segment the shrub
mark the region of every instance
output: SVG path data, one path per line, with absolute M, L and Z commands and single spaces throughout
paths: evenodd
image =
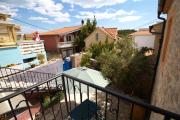
M 6 67 L 11 67 L 17 65 L 15 64 L 10 64 L 6 65 Z
M 134 48 L 134 43 L 130 40 L 126 39 L 122 39 L 121 41 L 120 39 L 116 45 L 116 49 L 114 52 L 112 51 L 103 52 L 98 58 L 97 60 L 100 64 L 100 68 L 102 73 L 107 77 L 111 79 L 114 84 L 120 89 L 129 94 L 132 94 L 144 99 L 148 98 L 149 90 L 150 85 L 151 81 L 150 77 L 147 76 L 151 76 L 151 70 L 152 72 L 151 66 L 149 63 L 149 58 L 145 56 L 140 52 Z
M 83 54 L 81 60 L 81 64 L 80 62 L 81 66 L 91 67 L 91 62 L 90 57 L 91 59 L 91 55 L 88 51 L 87 53 Z
M 43 106 L 45 109 L 48 108 L 53 105 L 57 103 L 61 100 L 62 100 L 64 96 L 63 97 L 63 92 L 57 92 L 51 95 L 45 95 L 43 98 Z
M 35 64 L 30 64 L 30 67 L 33 68 L 37 65 Z
M 37 58 L 40 62 L 42 65 L 45 61 L 45 56 L 43 54 L 39 54 L 38 53 Z

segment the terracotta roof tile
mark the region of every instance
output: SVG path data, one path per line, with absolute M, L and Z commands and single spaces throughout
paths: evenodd
M 80 26 L 72 26 L 70 27 L 66 27 L 58 29 L 56 29 L 51 31 L 40 33 L 40 35 L 53 35 L 64 34 L 74 31 L 78 30 L 82 27 Z
M 150 30 L 143 30 L 141 31 L 142 30 L 135 32 L 129 35 L 134 36 L 135 36 L 138 35 L 136 36 L 141 35 L 151 35 L 153 34 L 148 31 Z
M 100 28 L 108 34 L 115 39 L 116 39 L 117 35 L 117 28 L 106 28 L 102 27 Z

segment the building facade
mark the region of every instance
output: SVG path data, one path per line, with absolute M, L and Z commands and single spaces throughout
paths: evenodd
M 154 35 L 148 31 L 150 30 L 148 29 L 144 29 L 146 28 L 142 29 L 139 29 L 138 31 L 131 34 L 129 35 L 131 36 L 133 41 L 135 42 L 137 48 L 139 48 L 139 49 L 143 47 L 154 48 L 154 45 L 155 35 Z
M 41 54 L 44 56 L 44 62 L 46 62 L 47 61 L 45 49 L 44 51 L 44 45 L 43 41 L 21 41 L 17 41 L 17 36 L 16 32 L 21 29 L 14 24 L 7 21 L 7 18 L 11 16 L 10 15 L 4 14 L 0 14 L 0 65 L 1 67 L 10 66 L 20 66 L 17 68 L 23 69 L 30 68 L 32 64 L 33 65 L 38 65 L 40 64 L 40 60 L 38 60 L 38 55 Z
M 161 53 L 158 67 L 157 72 L 156 80 L 155 81 L 154 86 L 151 103 L 156 106 L 163 108 L 176 113 L 180 114 L 180 92 L 179 94 L 180 88 L 180 33 L 179 35 L 180 27 L 180 1 L 178 0 L 159 0 L 159 15 L 163 13 L 163 14 L 167 14 L 167 18 L 165 28 L 164 37 L 162 45 Z M 159 120 L 164 119 L 152 113 L 151 118 L 153 120 Z
M 3 66 L 11 64 L 21 64 L 22 62 L 22 60 L 17 58 L 21 58 L 21 53 L 20 55 L 19 49 L 16 43 L 16 31 L 20 30 L 20 28 L 14 24 L 9 22 L 9 21 L 6 20 L 12 16 L 9 15 L 0 13 L 0 66 Z
M 100 42 L 103 44 L 107 39 L 109 43 L 115 42 L 117 38 L 117 28 L 111 28 L 97 27 L 85 40 L 85 45 L 86 49 L 89 48 L 92 44 L 96 44 Z
M 51 52 L 58 52 L 62 54 L 62 57 L 70 56 L 74 51 L 74 47 L 73 43 L 76 37 L 79 33 L 81 26 L 73 26 L 69 27 L 66 27 L 50 31 L 42 33 L 40 33 L 40 38 L 44 40 L 45 47 L 46 51 Z

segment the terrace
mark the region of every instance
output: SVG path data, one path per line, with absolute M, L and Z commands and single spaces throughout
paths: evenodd
M 44 73 L 29 71 L 19 71 L 15 69 L 5 68 L 0 68 L 1 76 L 0 80 L 1 92 L 5 93 L 7 89 L 14 92 L 0 99 L 0 104 L 2 107 L 0 110 L 1 114 L 1 119 L 22 120 L 20 119 L 43 120 L 47 119 L 50 120 L 62 120 L 73 119 L 110 120 L 135 120 L 134 115 L 138 111 L 134 111 L 134 107 L 140 107 L 145 110 L 144 119 L 150 119 L 151 114 L 157 114 L 165 120 L 173 119 L 178 120 L 180 119 L 180 115 L 165 110 L 151 105 L 147 103 L 140 100 L 135 99 L 131 97 L 112 90 L 107 88 L 103 88 L 94 84 L 89 83 L 77 78 L 68 75 L 64 73 L 55 75 L 48 73 Z M 48 99 L 52 104 L 45 106 L 43 99 L 44 94 L 50 97 Z M 55 93 L 60 93 L 61 95 L 60 99 L 56 100 L 54 98 Z M 8 108 L 3 114 L 2 109 L 5 104 Z

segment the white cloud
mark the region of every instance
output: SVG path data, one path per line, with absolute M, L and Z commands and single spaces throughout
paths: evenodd
M 50 24 L 55 24 L 55 21 L 53 20 L 48 20 L 50 19 L 45 17 L 41 17 L 37 16 L 39 17 L 30 17 L 29 20 L 38 21 L 39 21 Z
M 122 17 L 117 20 L 120 22 L 131 22 L 136 21 L 142 18 L 140 17 L 142 16 L 124 16 L 126 17 Z
M 98 18 L 99 20 L 104 19 L 111 19 L 116 20 L 122 16 L 131 15 L 136 11 L 131 10 L 131 11 L 120 10 L 122 9 L 118 10 L 108 10 L 110 9 L 107 10 L 103 12 L 95 12 L 83 11 L 79 12 L 79 14 L 74 17 L 82 19 L 90 18 L 91 20 L 94 16 L 95 14 L 97 20 Z
M 52 0 L 1 0 L 0 2 L 0 6 L 4 6 L 10 9 L 11 10 L 15 10 L 19 8 L 22 8 L 34 11 L 42 15 L 43 15 L 54 18 L 55 19 L 62 17 L 64 19 L 58 22 L 69 22 L 70 20 L 70 16 L 68 12 L 62 12 L 63 6 L 61 3 L 56 3 Z M 10 11 L 11 14 L 13 14 L 17 12 L 18 11 Z M 7 11 L 6 8 L 2 8 L 2 9 Z
M 56 17 L 54 20 L 54 21 L 59 22 L 64 22 L 62 21 L 70 22 L 70 19 L 69 19 L 65 17 L 64 18 L 62 17 Z
M 110 6 L 123 3 L 127 1 L 128 0 L 62 0 L 62 2 L 67 3 L 69 3 L 71 5 L 78 5 L 82 7 L 83 8 L 100 8 L 104 6 Z
M 41 29 L 40 29 L 28 26 L 24 25 L 22 25 L 21 28 L 21 32 L 18 33 L 23 33 L 24 35 L 24 33 L 28 34 L 29 33 L 33 33 L 35 31 L 42 32 L 46 31 Z
M 17 13 L 18 9 L 12 8 L 8 7 L 10 6 L 1 5 L 0 3 L 0 9 L 1 13 L 11 14 L 13 16 L 17 16 L 16 11 Z
M 48 20 L 48 18 L 42 17 L 30 17 L 29 20 L 39 20 L 37 21 L 42 20 Z

